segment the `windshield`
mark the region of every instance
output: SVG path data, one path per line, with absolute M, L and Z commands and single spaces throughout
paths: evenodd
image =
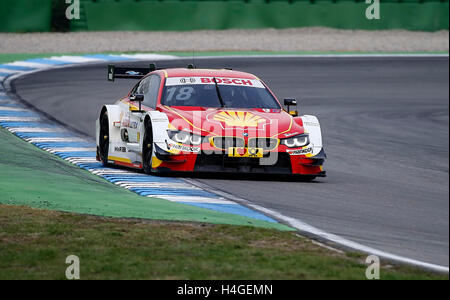
M 162 100 L 162 105 L 173 106 L 192 106 L 218 108 L 224 106 L 228 108 L 250 108 L 273 109 L 280 109 L 279 105 L 272 95 L 259 80 L 236 79 L 230 78 L 216 78 L 217 88 L 213 78 L 207 78 L 191 77 L 185 78 L 167 78 L 164 94 Z

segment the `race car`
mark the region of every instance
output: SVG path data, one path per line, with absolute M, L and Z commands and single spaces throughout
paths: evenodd
M 286 111 L 263 81 L 254 75 L 229 69 L 198 69 L 191 65 L 185 68 L 158 69 L 154 63 L 147 68 L 130 68 L 108 65 L 108 81 L 115 81 L 116 77 L 138 80 L 127 96 L 110 105 L 104 105 L 96 122 L 97 159 L 105 165 L 118 165 L 142 170 L 147 174 L 170 172 L 227 172 L 285 174 L 298 175 L 307 180 L 327 176 L 322 166 L 326 157 L 322 143 L 321 128 L 317 117 L 308 115 L 298 116 L 296 99 L 284 99 Z

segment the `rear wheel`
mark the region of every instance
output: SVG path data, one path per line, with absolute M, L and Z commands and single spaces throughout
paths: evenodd
M 148 174 L 152 173 L 152 166 L 153 144 L 153 135 L 151 122 L 149 119 L 145 124 L 145 130 L 143 144 L 142 158 L 143 160 L 143 169 L 146 174 Z
M 104 166 L 108 165 L 109 140 L 109 122 L 108 113 L 106 112 L 101 116 L 100 120 L 100 124 L 99 145 L 99 155 L 102 162 Z

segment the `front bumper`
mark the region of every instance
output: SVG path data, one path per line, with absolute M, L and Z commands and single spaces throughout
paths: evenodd
M 326 157 L 323 151 L 316 156 L 309 158 L 305 156 L 297 155 L 291 155 L 285 152 L 272 153 L 270 161 L 266 156 L 264 159 L 239 157 L 241 158 L 229 157 L 224 153 L 205 154 L 203 153 L 182 153 L 174 155 L 165 151 L 158 147 L 155 147 L 155 156 L 161 163 L 154 170 L 157 172 L 168 172 L 172 171 L 181 172 L 205 172 L 234 173 L 263 174 L 292 174 L 321 177 L 325 177 L 326 173 L 322 166 Z

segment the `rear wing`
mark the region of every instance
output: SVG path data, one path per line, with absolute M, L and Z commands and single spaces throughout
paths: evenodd
M 140 79 L 142 78 L 149 73 L 153 71 L 157 70 L 156 65 L 154 64 L 150 64 L 148 68 L 126 67 L 117 67 L 114 65 L 108 65 L 108 78 L 107 76 L 108 81 L 115 81 L 116 78 L 123 79 Z
M 108 81 L 115 81 L 116 78 L 123 79 L 140 79 L 147 75 L 147 74 L 156 70 L 161 70 L 156 67 L 156 64 L 153 63 L 149 65 L 149 68 L 126 67 L 117 67 L 114 65 L 108 65 L 108 78 L 107 76 Z M 191 64 L 190 64 L 186 67 L 189 69 L 196 69 L 195 65 Z

